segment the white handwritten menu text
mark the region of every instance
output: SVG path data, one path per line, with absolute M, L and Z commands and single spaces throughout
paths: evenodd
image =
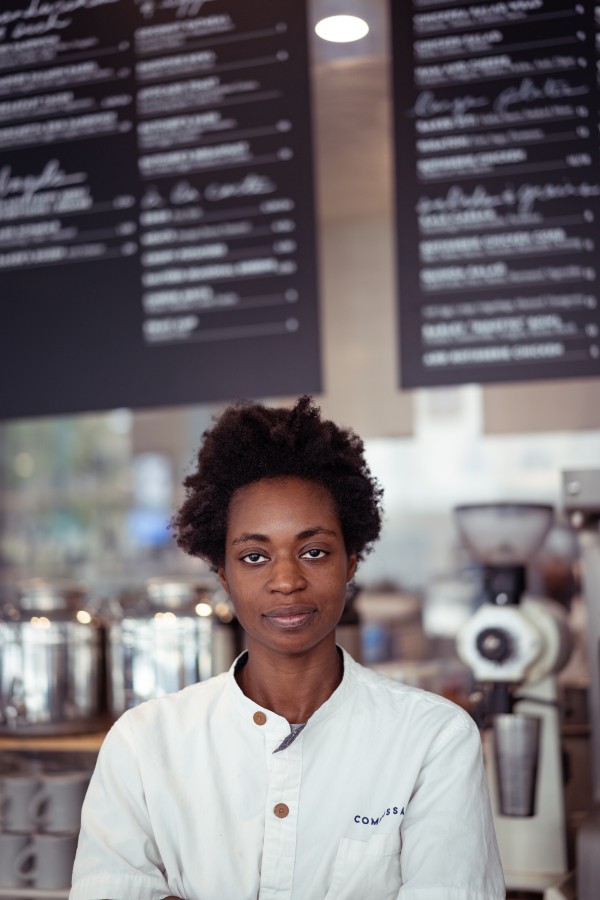
M 600 375 L 600 331 L 598 253 L 600 210 L 600 157 L 598 137 L 600 42 L 600 4 L 585 0 L 512 0 L 482 2 L 414 0 L 392 4 L 397 180 L 397 250 L 399 287 L 401 382 L 404 387 Z
M 141 407 L 319 390 L 320 385 L 310 110 L 305 3 L 294 0 L 7 0 L 0 10 L 0 296 L 6 325 L 0 334 L 0 370 L 14 390 L 2 392 L 0 417 L 26 416 L 126 406 Z

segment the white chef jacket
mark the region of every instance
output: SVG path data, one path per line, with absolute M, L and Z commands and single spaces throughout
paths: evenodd
M 441 697 L 391 680 L 359 665 L 345 651 L 342 683 L 286 749 L 274 752 L 291 730 L 288 721 L 244 696 L 235 679 L 234 670 L 128 711 L 116 722 L 104 741 L 82 811 L 82 825 L 69 900 L 159 900 L 171 894 L 189 900 L 501 900 L 505 894 L 484 776 L 479 732 L 466 712 Z

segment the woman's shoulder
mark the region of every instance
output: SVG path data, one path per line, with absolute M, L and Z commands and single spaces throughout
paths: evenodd
M 439 724 L 455 723 L 457 727 L 470 729 L 476 727 L 471 717 L 463 708 L 444 696 L 403 682 L 384 673 L 363 666 L 353 661 L 355 690 L 369 695 L 369 703 L 392 716 L 398 714 L 426 719 L 431 718 Z
M 156 729 L 169 729 L 191 721 L 197 721 L 215 705 L 219 703 L 226 689 L 228 673 L 223 673 L 204 681 L 190 685 L 178 691 L 145 701 L 123 713 L 112 728 L 120 731 L 142 733 L 147 730 L 156 733 Z

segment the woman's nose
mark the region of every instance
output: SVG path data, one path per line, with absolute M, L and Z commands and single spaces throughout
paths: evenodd
M 288 594 L 306 588 L 306 580 L 304 575 L 297 560 L 290 558 L 283 558 L 273 560 L 270 575 L 269 586 L 272 591 Z

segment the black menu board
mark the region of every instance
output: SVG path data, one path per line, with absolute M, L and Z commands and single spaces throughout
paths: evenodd
M 64 413 L 124 406 L 140 407 L 320 390 L 320 377 L 306 4 L 297 0 L 6 0 L 0 7 L 0 299 L 4 316 L 0 339 L 1 417 Z
M 515 0 L 480 2 L 458 0 L 410 0 L 392 3 L 393 53 L 397 173 L 397 220 L 401 385 L 411 387 L 472 382 L 493 382 L 600 375 L 600 327 L 598 265 L 600 234 L 600 158 L 598 134 L 600 43 L 600 4 L 585 0 Z

